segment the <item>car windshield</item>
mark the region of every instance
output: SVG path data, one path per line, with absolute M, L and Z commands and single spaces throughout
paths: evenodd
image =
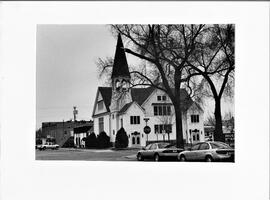
M 214 142 L 215 143 L 210 143 L 210 144 L 213 149 L 217 149 L 215 148 L 220 149 L 230 149 L 232 148 L 228 145 L 224 143 Z
M 164 148 L 168 148 L 166 147 L 171 144 L 166 143 L 158 143 L 158 148 L 162 148 L 160 149 Z
M 168 144 L 168 145 L 163 148 L 176 148 L 176 145 L 172 144 Z

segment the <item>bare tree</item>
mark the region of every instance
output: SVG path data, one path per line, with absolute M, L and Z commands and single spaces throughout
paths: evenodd
M 191 69 L 199 73 L 204 78 L 208 85 L 214 99 L 215 103 L 215 109 L 214 113 L 215 117 L 215 131 L 214 136 L 216 140 L 224 141 L 224 138 L 222 128 L 221 101 L 222 97 L 226 92 L 226 95 L 233 96 L 234 80 L 234 71 L 235 67 L 234 56 L 234 34 L 235 32 L 234 25 L 230 24 L 225 25 L 216 25 L 209 27 L 208 32 L 203 38 L 204 42 L 200 45 L 198 45 L 192 60 L 188 60 L 187 62 Z
M 171 100 L 175 111 L 176 127 L 176 143 L 178 147 L 183 147 L 184 143 L 182 125 L 182 111 L 180 105 L 184 103 L 185 99 L 181 100 L 180 93 L 180 88 L 186 88 L 190 95 L 200 100 L 211 91 L 216 103 L 215 112 L 215 116 L 218 126 L 216 124 L 216 134 L 222 135 L 222 124 L 220 130 L 221 114 L 221 109 L 220 100 L 224 91 L 229 91 L 228 82 L 233 75 L 234 67 L 234 26 L 188 25 L 112 25 L 112 30 L 114 34 L 121 34 L 128 43 L 125 49 L 125 52 L 143 60 L 147 65 L 134 67 L 131 71 L 131 83 L 132 87 L 141 86 L 151 86 L 159 89 L 165 92 Z M 222 79 L 224 80 L 221 85 L 221 89 L 218 93 L 215 85 L 216 81 Z M 102 71 L 108 70 L 110 61 L 103 63 Z M 210 86 L 208 91 L 206 86 Z
M 178 147 L 183 147 L 184 145 L 182 125 L 182 113 L 180 105 L 183 104 L 180 101 L 180 89 L 182 84 L 187 81 L 193 76 L 198 75 L 198 73 L 191 74 L 186 68 L 187 67 L 186 62 L 196 48 L 197 40 L 201 40 L 201 35 L 204 30 L 204 25 L 113 25 L 112 28 L 114 32 L 119 33 L 128 41 L 129 45 L 125 49 L 126 52 L 147 62 L 147 67 L 144 71 L 134 70 L 130 73 L 137 79 L 134 79 L 133 86 L 151 86 L 159 89 L 165 92 L 171 100 L 175 111 L 176 125 L 176 143 Z

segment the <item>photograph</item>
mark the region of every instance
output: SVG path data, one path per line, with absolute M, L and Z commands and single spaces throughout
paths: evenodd
M 235 110 L 234 103 L 235 81 L 235 24 L 226 24 L 71 24 L 37 24 L 36 29 L 36 120 L 35 147 L 35 160 L 41 160 L 121 161 L 150 162 L 181 162 L 235 162 Z

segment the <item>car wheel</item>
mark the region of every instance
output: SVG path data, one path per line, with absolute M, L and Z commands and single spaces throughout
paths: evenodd
M 181 162 L 185 162 L 186 160 L 185 156 L 183 155 L 181 155 L 179 159 Z
M 46 150 L 46 147 L 43 147 L 43 150 Z
M 159 160 L 160 162 L 160 158 L 159 154 L 155 154 L 154 157 L 154 161 L 158 162 Z
M 214 159 L 210 156 L 206 156 L 205 161 L 208 162 L 212 162 L 213 160 Z
M 139 161 L 143 161 L 144 160 L 142 155 L 141 154 L 140 152 L 137 156 L 137 160 Z

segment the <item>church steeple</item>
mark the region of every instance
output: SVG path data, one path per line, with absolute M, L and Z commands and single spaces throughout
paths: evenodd
M 120 33 L 118 36 L 118 37 L 116 49 L 114 60 L 113 68 L 111 78 L 123 77 L 130 78 L 130 74 L 129 71 L 126 57 L 123 44 Z
M 114 61 L 111 78 L 112 82 L 112 98 L 110 108 L 111 112 L 117 112 L 126 104 L 132 102 L 130 86 L 130 81 L 131 77 L 129 71 L 126 57 L 123 44 L 121 37 L 119 33 L 118 37 L 115 55 Z

